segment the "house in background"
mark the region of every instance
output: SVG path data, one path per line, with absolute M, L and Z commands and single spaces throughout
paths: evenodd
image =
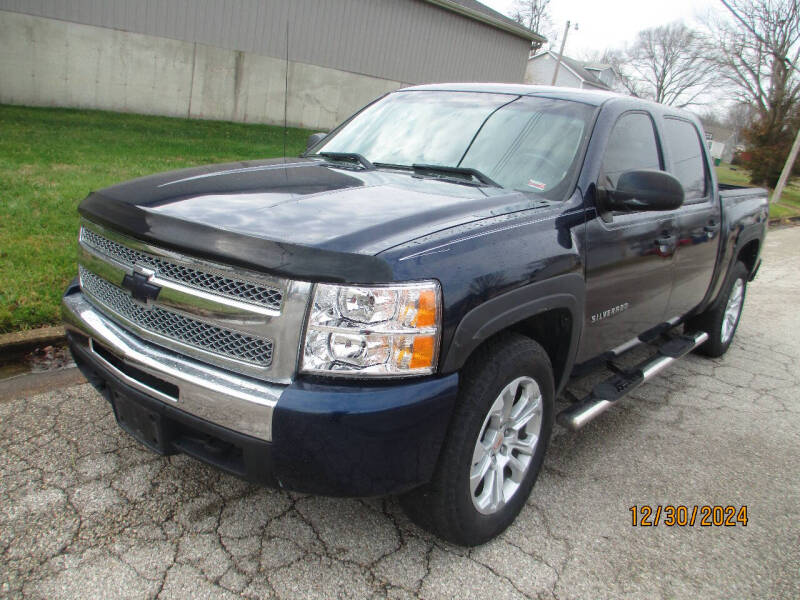
M 731 163 L 736 147 L 737 141 L 737 136 L 736 131 L 719 125 L 702 123 L 709 152 L 714 159 L 719 159 L 723 162 Z
M 563 55 L 555 85 L 559 86 L 586 89 L 611 90 L 615 83 L 616 75 L 611 65 L 596 63 L 586 63 Z M 551 84 L 558 57 L 557 53 L 547 50 L 530 57 L 526 68 L 525 83 L 545 85 Z
M 617 82 L 617 74 L 612 65 L 604 63 L 599 63 L 587 62 L 583 64 L 583 68 L 603 83 L 610 89 L 613 89 Z

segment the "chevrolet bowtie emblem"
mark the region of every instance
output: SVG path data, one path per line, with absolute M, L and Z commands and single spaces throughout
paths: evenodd
M 125 275 L 122 282 L 122 286 L 129 291 L 134 299 L 144 303 L 149 303 L 157 298 L 162 288 L 150 282 L 150 276 L 135 271 L 134 273 Z

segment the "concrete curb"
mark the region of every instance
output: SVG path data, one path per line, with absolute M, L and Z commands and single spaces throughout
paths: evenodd
M 27 330 L 0 335 L 0 356 L 10 352 L 22 352 L 31 350 L 42 346 L 62 344 L 66 342 L 65 335 L 65 330 L 63 326 L 50 326 L 31 330 Z
M 783 226 L 800 224 L 800 215 L 797 216 L 780 218 L 776 218 L 768 220 L 768 226 Z

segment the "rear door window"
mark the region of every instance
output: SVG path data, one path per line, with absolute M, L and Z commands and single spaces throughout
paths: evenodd
M 693 124 L 685 120 L 673 118 L 664 118 L 664 132 L 665 142 L 669 152 L 672 173 L 683 185 L 686 201 L 701 199 L 707 195 L 708 183 L 701 141 L 697 130 Z

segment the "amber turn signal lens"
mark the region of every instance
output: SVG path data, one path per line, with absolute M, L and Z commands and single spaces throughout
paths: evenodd
M 434 356 L 435 340 L 434 336 L 418 336 L 414 338 L 413 345 L 412 355 L 409 366 L 412 369 L 430 367 L 432 366 Z
M 419 328 L 436 326 L 436 297 L 433 290 L 426 290 L 419 293 L 417 315 L 413 326 Z

